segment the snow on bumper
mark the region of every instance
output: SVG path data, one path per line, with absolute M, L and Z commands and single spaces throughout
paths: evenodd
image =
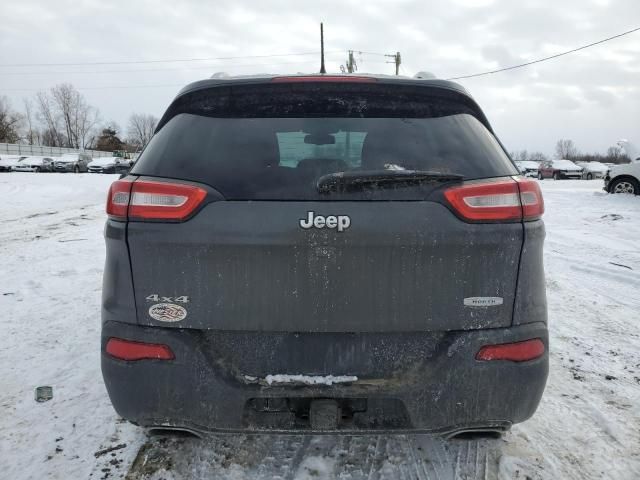
M 344 420 L 332 431 L 346 433 L 381 431 L 408 431 L 442 433 L 481 428 L 505 429 L 530 417 L 535 411 L 543 393 L 548 371 L 548 353 L 534 360 L 518 363 L 503 361 L 477 361 L 474 356 L 482 346 L 539 338 L 548 346 L 546 324 L 534 323 L 510 328 L 434 333 L 284 334 L 183 330 L 144 327 L 116 322 L 103 324 L 102 343 L 102 372 L 111 401 L 121 416 L 142 426 L 184 428 L 200 432 L 231 431 L 313 432 L 308 420 L 309 402 L 315 399 L 335 399 L 342 409 Z M 115 359 L 104 353 L 106 342 L 111 337 L 168 345 L 175 354 L 173 361 L 151 360 L 128 362 Z M 349 378 L 349 382 L 299 382 L 298 375 L 308 378 Z M 287 372 L 276 378 L 293 381 L 267 383 L 269 372 Z

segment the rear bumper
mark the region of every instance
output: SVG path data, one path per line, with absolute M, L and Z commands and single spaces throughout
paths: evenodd
M 321 431 L 343 433 L 405 431 L 448 434 L 473 429 L 503 430 L 532 416 L 543 393 L 548 372 L 548 338 L 546 325 L 541 322 L 501 329 L 429 333 L 272 333 L 209 331 L 139 326 L 117 322 L 105 322 L 102 332 L 102 372 L 109 395 L 116 410 L 125 419 L 146 427 L 183 428 L 203 433 L 216 431 L 273 432 L 316 432 L 308 420 L 309 401 L 316 399 L 335 399 L 342 408 L 343 419 L 334 428 Z M 130 362 L 118 360 L 105 353 L 105 344 L 110 337 L 169 345 L 177 358 L 171 361 L 149 360 Z M 547 348 L 543 356 L 528 362 L 475 361 L 476 352 L 485 345 L 520 341 L 540 337 Z M 268 374 L 355 375 L 359 379 L 351 383 L 316 386 L 296 384 L 269 384 L 264 380 Z
M 76 165 L 74 164 L 67 164 L 61 165 L 63 164 L 59 164 L 55 165 L 55 171 L 58 172 L 73 172 Z

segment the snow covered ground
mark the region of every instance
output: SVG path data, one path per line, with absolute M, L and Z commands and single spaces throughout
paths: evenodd
M 547 389 L 537 414 L 528 422 L 516 426 L 501 440 L 444 441 L 420 435 L 334 437 L 220 435 L 206 441 L 149 435 L 118 419 L 107 398 L 99 367 L 99 303 L 104 251 L 102 235 L 106 191 L 114 175 L 0 174 L 0 311 L 5 312 L 0 318 L 0 479 L 94 479 L 121 478 L 142 479 L 217 478 L 238 479 L 269 478 L 333 478 L 352 479 L 367 478 L 640 479 L 640 197 L 612 196 L 601 193 L 601 181 L 543 181 L 542 186 L 547 206 L 546 266 L 551 335 L 551 371 Z M 33 391 L 40 385 L 53 385 L 53 400 L 36 404 Z

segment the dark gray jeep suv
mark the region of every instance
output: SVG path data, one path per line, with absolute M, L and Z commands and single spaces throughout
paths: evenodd
M 204 80 L 185 87 L 166 110 L 153 138 L 128 176 L 114 183 L 108 195 L 102 321 L 102 372 L 112 402 L 119 415 L 141 426 L 205 432 L 214 431 L 327 432 L 419 431 L 450 435 L 471 431 L 503 431 L 533 415 L 542 395 L 548 371 L 547 315 L 542 253 L 544 234 L 543 202 L 537 181 L 521 178 L 478 105 L 459 85 L 444 81 L 378 77 L 318 75 Z

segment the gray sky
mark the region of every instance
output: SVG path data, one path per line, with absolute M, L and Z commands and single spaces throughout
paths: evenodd
M 318 23 L 324 20 L 328 72 L 338 72 L 348 49 L 379 53 L 402 52 L 402 73 L 412 75 L 424 69 L 444 78 L 494 69 L 560 52 L 640 26 L 640 0 L 325 0 L 321 2 L 280 0 L 269 1 L 213 0 L 154 1 L 134 0 L 2 0 L 0 7 L 0 64 L 106 62 L 248 56 L 319 51 Z M 550 154 L 558 138 L 572 138 L 581 151 L 603 151 L 621 137 L 640 140 L 640 32 L 590 49 L 520 70 L 460 81 L 477 99 L 508 149 L 540 150 Z M 320 64 L 316 55 L 144 64 L 31 67 L 0 66 L 0 95 L 7 95 L 15 108 L 21 108 L 23 98 L 62 82 L 69 82 L 81 90 L 89 102 L 100 109 L 103 121 L 114 120 L 123 127 L 132 111 L 161 115 L 180 86 L 219 71 L 235 74 L 316 72 Z M 393 73 L 393 66 L 380 55 L 356 54 L 360 72 Z

